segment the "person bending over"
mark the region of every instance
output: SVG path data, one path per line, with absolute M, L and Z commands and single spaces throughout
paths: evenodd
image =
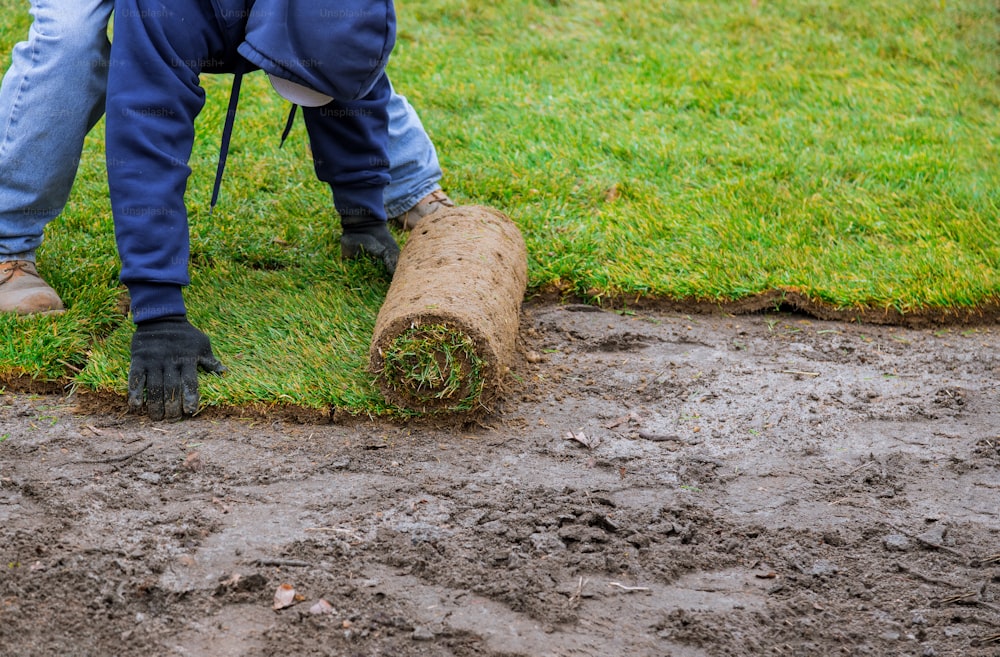
M 27 37 L 12 48 L 9 67 L 0 84 L 0 311 L 21 314 L 60 313 L 64 307 L 59 295 L 41 276 L 36 265 L 36 253 L 43 240 L 45 227 L 65 210 L 81 156 L 85 136 L 103 115 L 110 45 L 107 28 L 115 0 L 31 0 L 25 4 L 33 18 Z M 389 154 L 391 179 L 383 198 L 388 217 L 408 230 L 430 212 L 453 204 L 440 187 L 441 172 L 436 151 L 411 103 L 393 90 L 389 103 Z
M 110 58 L 106 118 L 106 151 L 110 194 L 123 283 L 129 288 L 135 332 L 131 345 L 128 400 L 132 411 L 146 411 L 151 419 L 174 418 L 195 413 L 198 407 L 198 368 L 219 374 L 225 369 L 212 352 L 209 337 L 188 322 L 181 288 L 188 285 L 189 233 L 184 197 L 194 136 L 194 124 L 206 98 L 199 79 L 203 73 L 234 72 L 262 68 L 278 92 L 302 106 L 317 178 L 330 186 L 342 229 L 341 246 L 343 257 L 371 256 L 393 274 L 400 249 L 388 228 L 383 196 L 390 179 L 388 160 L 390 84 L 383 70 L 395 41 L 395 15 L 391 0 L 211 0 L 116 0 L 115 29 Z

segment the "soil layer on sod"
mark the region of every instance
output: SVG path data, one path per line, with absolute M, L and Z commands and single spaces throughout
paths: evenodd
M 519 229 L 507 216 L 497 210 L 480 206 L 463 206 L 436 213 L 420 222 L 402 252 L 396 273 L 377 318 L 370 350 L 370 367 L 386 400 L 401 408 L 423 413 L 474 411 L 486 407 L 498 397 L 515 352 L 521 308 L 527 282 L 527 252 Z
M 953 329 L 971 330 L 979 328 L 989 330 L 1000 323 L 1000 300 L 965 308 L 927 308 L 903 312 L 896 309 L 867 307 L 839 308 L 819 300 L 812 300 L 798 293 L 778 290 L 728 302 L 718 302 L 648 297 L 603 296 L 599 299 L 582 297 L 565 290 L 551 287 L 543 290 L 526 290 L 526 303 L 549 305 L 591 312 L 615 311 L 621 313 L 668 312 L 709 320 L 714 317 L 753 317 L 778 312 L 792 312 L 823 321 L 841 321 L 847 326 L 879 326 L 947 331 Z M 95 413 L 125 413 L 125 397 L 109 389 L 96 389 L 76 383 L 74 373 L 68 370 L 64 377 L 47 380 L 14 370 L 0 373 L 0 387 L 7 391 L 34 394 L 58 394 L 73 390 L 78 393 L 78 402 L 83 411 Z M 304 423 L 346 422 L 357 413 L 350 408 L 312 408 L 269 400 L 253 404 L 210 404 L 201 409 L 200 415 L 216 418 L 227 417 L 281 418 Z M 443 413 L 435 413 L 436 421 L 443 419 Z M 362 412 L 358 419 L 369 417 Z M 492 392 L 503 392 L 498 386 Z M 461 415 L 455 419 L 464 423 Z

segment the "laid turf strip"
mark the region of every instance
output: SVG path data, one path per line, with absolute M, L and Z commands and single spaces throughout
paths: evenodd
M 823 318 L 918 325 L 996 321 L 1000 316 L 1000 26 L 996 0 L 788 0 L 774 1 L 512 0 L 498 4 L 455 0 L 398 0 L 398 41 L 388 68 L 395 89 L 411 101 L 438 150 L 445 189 L 457 203 L 495 207 L 514 219 L 528 249 L 528 295 L 597 303 L 622 313 L 650 303 L 683 311 L 737 312 L 794 307 Z M 321 415 L 407 413 L 387 404 L 368 362 L 375 321 L 391 281 L 372 262 L 340 262 L 338 222 L 327 186 L 316 181 L 304 126 L 297 122 L 283 148 L 278 147 L 288 107 L 258 71 L 244 81 L 220 203 L 207 213 L 232 76 L 204 75 L 206 105 L 198 119 L 186 199 L 190 214 L 192 285 L 184 291 L 191 321 L 209 335 L 229 374 L 202 378 L 202 404 L 216 408 L 303 409 Z M 70 386 L 116 399 L 124 392 L 132 325 L 123 313 L 104 159 L 104 123 L 89 134 L 69 205 L 49 226 L 38 256 L 39 270 L 66 301 L 65 316 L 27 319 L 0 316 L 0 386 L 39 389 Z M 26 37 L 31 17 L 23 0 L 0 0 L 0 68 L 6 68 L 12 46 Z M 459 339 L 443 362 L 464 362 L 469 348 Z M 448 333 L 443 323 L 409 339 L 415 342 Z M 54 124 L 63 118 L 48 107 L 38 120 Z M 437 377 L 429 359 L 419 371 Z M 473 385 L 461 399 L 476 403 Z

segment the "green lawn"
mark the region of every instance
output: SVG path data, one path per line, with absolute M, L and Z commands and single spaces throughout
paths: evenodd
M 440 153 L 447 191 L 459 202 L 493 205 L 513 216 L 528 244 L 530 292 L 555 290 L 593 300 L 666 299 L 724 303 L 782 290 L 834 309 L 947 314 L 997 304 L 1000 292 L 1000 13 L 992 0 L 879 1 L 599 2 L 568 0 L 513 0 L 496 6 L 455 0 L 399 1 L 400 34 L 389 70 L 395 85 L 416 106 Z M 192 285 L 185 294 L 193 322 L 208 332 L 230 375 L 203 379 L 203 398 L 207 404 L 283 404 L 377 414 L 386 411 L 364 368 L 375 317 L 389 282 L 370 264 L 338 261 L 338 226 L 325 188 L 314 180 L 302 123 L 282 150 L 277 148 L 286 107 L 257 73 L 245 85 L 221 201 L 210 219 L 207 210 L 230 78 L 207 78 L 209 104 L 201 118 L 188 196 L 193 235 Z M 130 326 L 115 309 L 120 292 L 102 155 L 103 124 L 90 136 L 70 206 L 50 227 L 38 262 L 71 309 L 60 318 L 0 319 L 0 375 L 53 379 L 71 376 L 84 388 L 124 391 Z M 30 24 L 23 2 L 0 0 L 0 43 L 5 57 Z

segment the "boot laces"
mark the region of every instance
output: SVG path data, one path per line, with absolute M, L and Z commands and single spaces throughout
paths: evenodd
M 31 262 L 24 260 L 18 260 L 0 263 L 0 284 L 5 283 L 12 279 L 17 272 L 20 271 L 27 275 L 39 277 Z

